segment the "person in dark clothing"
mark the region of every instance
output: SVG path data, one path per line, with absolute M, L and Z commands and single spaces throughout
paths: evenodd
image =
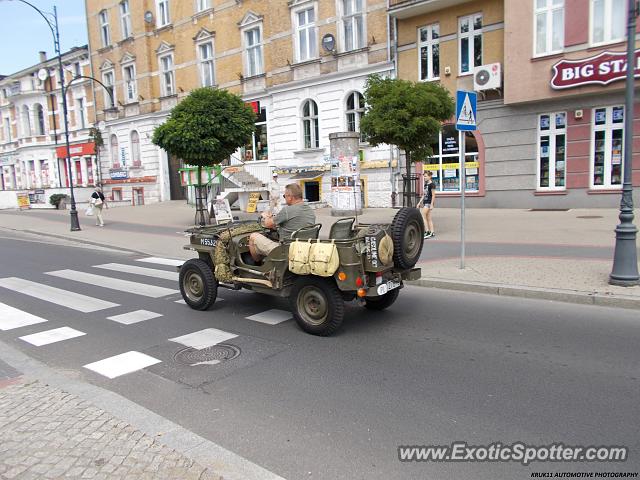
M 104 194 L 102 193 L 102 189 L 98 186 L 96 186 L 94 191 L 91 196 L 91 204 L 94 210 L 96 219 L 96 226 L 104 227 L 104 223 L 102 215 L 102 211 L 103 207 L 108 208 Z
M 435 235 L 434 227 L 432 217 L 432 211 L 434 207 L 435 195 L 436 195 L 435 184 L 432 179 L 433 174 L 430 170 L 425 172 L 426 179 L 424 187 L 424 196 L 422 201 L 423 205 L 422 211 L 424 216 L 425 224 L 425 232 L 424 237 L 425 239 L 434 237 Z

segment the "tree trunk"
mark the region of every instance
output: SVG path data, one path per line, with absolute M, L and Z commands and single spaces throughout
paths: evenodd
M 202 189 L 201 170 L 201 166 L 198 166 L 197 169 L 196 197 L 196 217 L 198 218 L 198 222 L 200 226 L 206 226 L 206 221 L 204 213 L 205 208 L 202 202 Z

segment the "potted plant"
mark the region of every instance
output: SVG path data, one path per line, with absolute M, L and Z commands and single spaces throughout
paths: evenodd
M 55 193 L 57 194 L 52 194 L 49 199 L 49 203 L 54 206 L 58 209 L 65 208 L 66 206 L 66 199 L 69 197 L 65 194 Z

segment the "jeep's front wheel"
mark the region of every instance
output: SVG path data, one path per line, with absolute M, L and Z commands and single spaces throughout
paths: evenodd
M 205 261 L 198 259 L 190 259 L 182 265 L 180 269 L 179 280 L 181 294 L 187 305 L 196 310 L 206 310 L 211 307 L 215 301 L 217 296 L 218 282 L 214 276 L 210 266 Z
M 315 335 L 324 336 L 330 335 L 341 326 L 344 315 L 344 304 L 341 294 L 332 279 L 328 279 L 310 276 L 301 276 L 295 282 L 290 300 L 292 312 L 297 323 L 305 332 Z
M 390 291 L 383 295 L 377 297 L 365 298 L 364 307 L 371 310 L 383 310 L 387 308 L 393 304 L 397 299 L 399 295 L 400 290 L 401 289 L 397 288 Z

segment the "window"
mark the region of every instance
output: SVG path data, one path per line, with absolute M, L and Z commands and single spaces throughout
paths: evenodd
M 432 145 L 434 155 L 426 160 L 423 165 L 425 171 L 429 170 L 433 172 L 433 180 L 436 185 L 437 191 L 457 193 L 461 192 L 460 185 L 461 176 L 460 165 L 460 155 L 459 146 L 462 138 L 465 142 L 465 179 L 466 187 L 465 191 L 470 192 L 479 191 L 479 170 L 477 142 L 472 132 L 458 132 L 453 125 L 444 125 L 438 136 L 438 140 Z
M 624 106 L 619 106 L 597 108 L 593 110 L 592 155 L 592 176 L 591 187 L 596 188 L 606 188 L 619 187 L 622 183 L 623 150 Z
M 162 95 L 165 96 L 173 95 L 175 90 L 174 84 L 173 55 L 168 55 L 160 58 L 161 74 L 161 81 Z
M 535 0 L 535 55 L 543 55 L 550 54 L 562 51 L 564 42 L 564 0 Z
M 124 88 L 124 93 L 126 102 L 129 103 L 137 101 L 137 90 L 136 79 L 135 64 L 123 66 Z
M 546 190 L 548 189 L 565 189 L 566 163 L 566 112 L 543 114 L 538 117 L 538 183 L 537 188 Z
M 196 10 L 197 12 L 201 12 L 211 8 L 211 0 L 196 0 Z
M 110 33 L 109 21 L 108 17 L 108 13 L 106 10 L 102 10 L 99 14 L 100 29 L 102 42 L 102 47 L 106 47 L 111 44 Z
M 170 23 L 169 4 L 169 0 L 156 0 L 157 14 L 157 21 L 158 27 L 166 26 Z
M 459 68 L 460 74 L 473 73 L 474 67 L 482 65 L 482 14 L 471 15 L 459 18 Z
M 114 188 L 116 187 L 112 188 L 112 201 L 122 201 L 122 188 Z
M 316 102 L 310 99 L 303 102 L 302 113 L 303 137 L 304 148 L 306 149 L 319 148 L 319 135 L 318 112 L 318 108 Z
M 103 78 L 102 82 L 106 88 L 104 92 L 104 97 L 105 109 L 111 108 L 115 108 L 116 97 L 115 93 L 114 82 L 114 71 L 108 71 L 103 73 Z
M 420 71 L 420 80 L 433 80 L 439 78 L 439 24 L 433 24 L 419 29 L 419 47 L 420 63 L 419 67 Z
M 198 45 L 200 77 L 202 86 L 211 86 L 215 85 L 214 68 L 213 45 L 212 41 Z
M 4 139 L 7 143 L 12 141 L 11 123 L 9 117 L 5 117 L 4 120 Z
M 138 131 L 133 130 L 130 135 L 131 151 L 131 158 L 133 167 L 141 167 L 140 147 L 140 143 Z
M 298 62 L 306 61 L 317 57 L 316 40 L 315 15 L 314 7 L 295 12 L 294 12 L 296 28 L 296 36 L 297 58 Z
M 360 132 L 360 121 L 365 112 L 364 103 L 364 96 L 359 92 L 353 92 L 347 96 L 346 111 L 346 116 L 347 130 L 351 132 Z M 364 139 L 361 134 L 360 142 L 364 142 Z
M 129 0 L 123 0 L 120 4 L 121 25 L 122 31 L 122 38 L 125 39 L 130 37 L 132 32 L 131 23 L 131 18 L 129 6 Z
M 83 98 L 78 98 L 77 100 L 76 98 L 77 106 L 77 115 L 78 120 L 77 122 L 77 126 L 82 129 L 86 128 L 86 118 L 85 103 L 85 99 Z
M 250 77 L 261 74 L 263 72 L 262 68 L 262 54 L 261 31 L 260 27 L 257 27 L 250 30 L 244 31 L 245 41 L 247 76 Z
M 110 138 L 110 149 L 112 168 L 120 168 L 119 156 L 118 147 L 118 140 L 116 135 L 112 134 Z
M 363 48 L 365 47 L 364 19 L 363 14 L 363 2 L 366 0 L 342 0 L 343 12 L 343 19 L 342 17 L 344 40 L 344 47 L 346 51 Z
M 37 135 L 45 135 L 45 123 L 44 112 L 43 108 L 41 104 L 35 104 L 33 110 L 34 117 L 35 133 Z
M 265 108 L 260 108 L 255 125 L 255 131 L 250 142 L 244 148 L 243 157 L 245 161 L 257 159 L 258 160 L 268 160 L 268 149 L 267 126 L 267 113 Z
M 22 106 L 23 126 L 23 135 L 24 137 L 28 137 L 32 135 L 31 121 L 30 116 L 29 109 L 27 105 Z
M 624 0 L 590 0 L 591 38 L 591 44 L 598 44 L 622 41 L 625 37 L 625 24 L 627 9 L 627 2 Z

